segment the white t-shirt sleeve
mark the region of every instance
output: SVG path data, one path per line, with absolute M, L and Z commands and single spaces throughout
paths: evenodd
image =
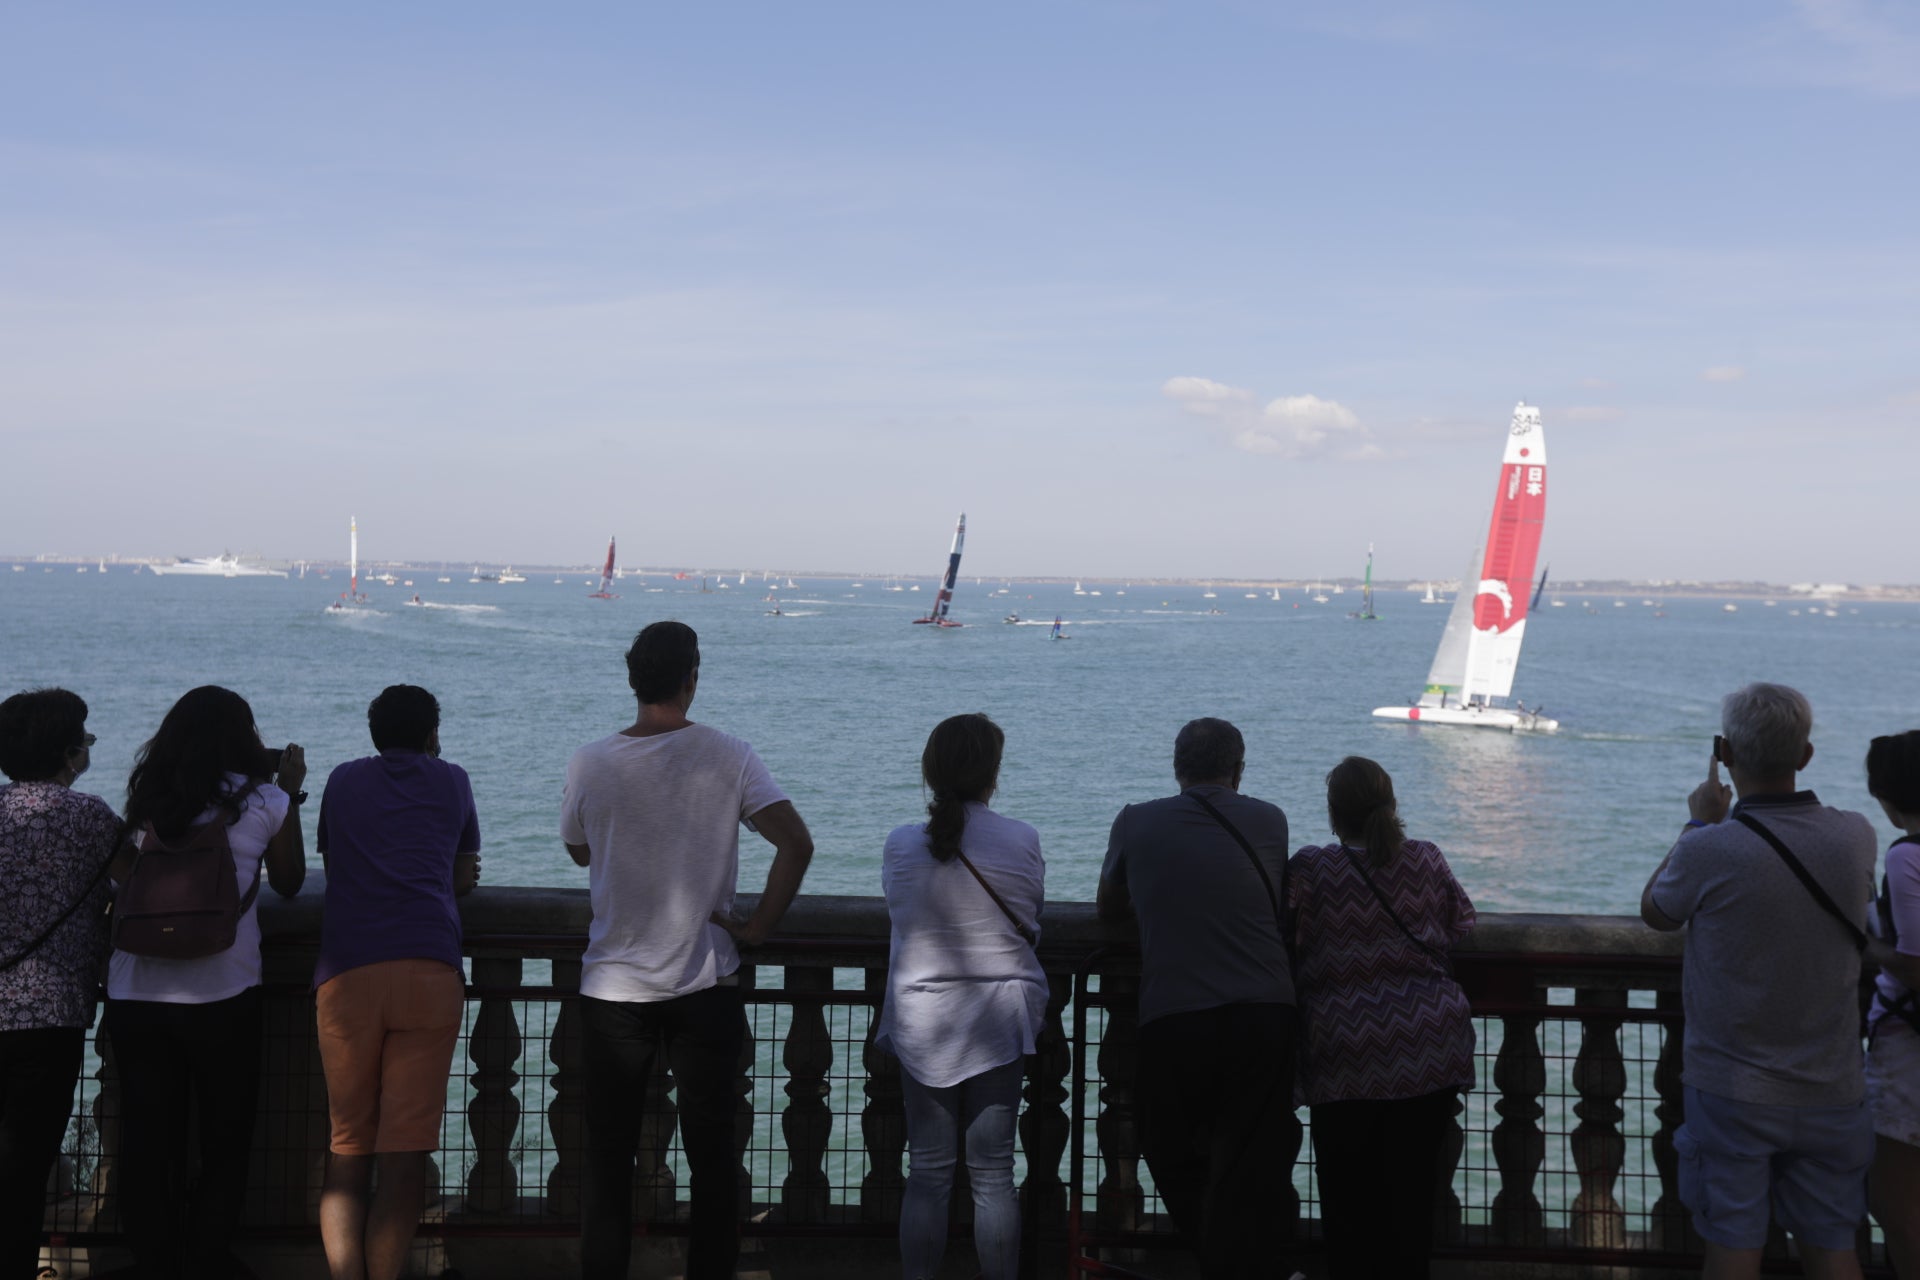
M 751 747 L 746 747 L 742 768 L 740 793 L 741 798 L 740 821 L 751 829 L 755 829 L 750 820 L 753 815 L 772 805 L 790 799 L 773 779 L 762 759 Z

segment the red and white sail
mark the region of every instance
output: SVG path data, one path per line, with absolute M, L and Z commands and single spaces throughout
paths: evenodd
M 1470 656 L 1463 691 L 1471 695 L 1498 698 L 1510 695 L 1521 648 L 1543 528 L 1547 494 L 1547 456 L 1539 408 L 1521 402 L 1514 411 L 1498 481 L 1480 577 L 1474 592 Z
M 602 573 L 599 590 L 590 594 L 588 598 L 601 599 L 614 599 L 618 597 L 610 591 L 615 575 L 616 549 L 616 538 L 611 534 Z

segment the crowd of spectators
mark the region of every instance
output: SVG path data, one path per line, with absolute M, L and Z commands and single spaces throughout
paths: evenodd
M 1298 1106 L 1309 1108 L 1319 1186 L 1327 1276 L 1425 1277 L 1451 1115 L 1474 1082 L 1474 1027 L 1449 952 L 1475 926 L 1474 908 L 1439 848 L 1407 834 L 1391 778 L 1375 761 L 1349 756 L 1326 776 L 1328 842 L 1291 850 L 1287 815 L 1241 790 L 1247 744 L 1226 720 L 1196 718 L 1173 741 L 1174 794 L 1125 806 L 1114 820 L 1099 883 L 1098 915 L 1139 937 L 1137 1081 L 1140 1146 L 1166 1212 L 1208 1277 L 1288 1277 L 1299 1259 L 1271 1225 L 1292 1171 L 1276 1156 Z M 120 1204 L 139 1277 L 231 1276 L 258 1093 L 262 1032 L 259 885 L 291 897 L 304 881 L 305 753 L 266 747 L 241 696 L 208 685 L 183 695 L 137 755 L 122 813 L 74 787 L 91 763 L 86 703 L 61 688 L 18 693 L 0 705 L 0 1035 L 0 1280 L 37 1272 L 41 1209 L 103 985 L 105 1043 L 122 1079 Z M 1873 740 L 1867 786 L 1897 830 L 1877 896 L 1874 825 L 1797 787 L 1812 754 L 1812 708 L 1790 687 L 1756 683 L 1732 693 L 1681 834 L 1646 884 L 1639 911 L 1654 930 L 1686 930 L 1680 1193 L 1706 1246 L 1707 1277 L 1756 1277 L 1771 1224 L 1791 1232 L 1808 1275 L 1841 1280 L 1860 1274 L 1853 1241 L 1871 1206 L 1899 1275 L 1920 1275 L 1920 730 Z M 770 937 L 799 890 L 814 848 L 804 821 L 749 743 L 688 718 L 701 680 L 698 639 L 681 622 L 644 628 L 625 656 L 636 716 L 569 760 L 558 832 L 589 883 L 591 923 L 580 986 L 587 1155 L 582 1191 L 581 1270 L 586 1280 L 625 1280 L 630 1269 L 635 1161 L 650 1077 L 670 1066 L 690 1181 L 687 1280 L 734 1276 L 743 1208 L 734 1169 L 735 1081 L 747 1033 L 740 954 Z M 334 1280 L 388 1280 L 401 1274 L 420 1217 L 465 1000 L 458 898 L 479 882 L 480 823 L 467 773 L 440 758 L 440 706 L 426 689 L 396 684 L 367 709 L 373 755 L 339 764 L 326 781 L 315 832 L 328 878 L 313 1001 L 332 1124 L 320 1232 Z M 1046 869 L 1036 828 L 994 811 L 1005 735 L 985 714 L 939 722 L 920 760 L 928 814 L 889 833 L 879 863 L 892 936 L 876 1048 L 899 1059 L 910 1161 L 899 1231 L 902 1276 L 930 1280 L 942 1264 L 956 1166 L 965 1161 L 983 1280 L 1014 1280 L 1022 1225 L 1012 1181 L 1021 1086 L 1047 1014 L 1048 980 L 1039 960 Z M 750 915 L 735 907 L 742 826 L 774 848 L 765 888 Z M 213 857 L 220 891 L 204 903 L 183 888 L 180 869 Z M 1855 997 L 1863 956 L 1881 968 L 1863 1029 Z

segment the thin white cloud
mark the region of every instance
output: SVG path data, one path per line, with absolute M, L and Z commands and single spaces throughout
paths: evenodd
M 1902 97 L 1920 95 L 1920 18 L 1912 4 L 1893 0 L 1792 0 L 1802 23 L 1824 42 L 1826 58 L 1807 58 L 1807 77 L 1821 83 L 1844 85 L 1881 96 Z
M 1734 365 L 1720 365 L 1706 368 L 1700 375 L 1703 381 L 1718 383 L 1729 383 L 1741 381 L 1746 375 L 1745 367 Z
M 1351 460 L 1363 460 L 1383 455 L 1372 445 L 1357 415 L 1342 403 L 1310 394 L 1277 397 L 1260 406 L 1252 391 L 1199 376 L 1177 376 L 1162 384 L 1162 395 L 1180 404 L 1189 413 L 1212 421 L 1224 428 L 1228 442 L 1244 452 L 1270 456 L 1297 458 L 1335 454 Z

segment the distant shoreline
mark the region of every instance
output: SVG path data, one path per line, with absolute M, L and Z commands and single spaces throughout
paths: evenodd
M 1614 597 L 1660 600 L 1667 599 L 1788 600 L 1833 599 L 1855 603 L 1877 601 L 1920 602 L 1920 584 L 1784 584 L 1755 581 L 1686 582 L 1587 579 L 1548 583 L 1548 596 Z M 1359 592 L 1361 580 L 1353 577 L 1311 578 L 1139 577 L 1036 574 L 1005 576 L 961 574 L 962 584 L 1048 585 L 1089 584 L 1104 591 L 1114 588 L 1206 588 L 1264 592 L 1306 592 L 1339 586 L 1345 594 Z M 776 571 L 655 566 L 622 568 L 623 578 L 664 579 L 697 585 L 700 579 L 736 581 L 745 571 L 748 586 L 797 580 L 890 584 L 896 581 L 936 583 L 931 574 L 853 573 L 837 570 L 785 569 Z M 130 572 L 173 561 L 166 557 L 116 557 L 0 554 L 0 573 L 10 574 L 12 565 L 34 568 L 91 568 L 103 563 L 109 571 Z M 368 561 L 360 565 L 363 581 L 381 573 L 471 576 L 476 563 Z M 532 579 L 555 575 L 598 579 L 599 565 L 550 565 L 480 562 L 479 572 L 494 574 L 509 568 Z M 345 561 L 241 557 L 248 563 L 297 573 L 303 562 L 309 575 L 346 572 Z M 1376 579 L 1375 594 L 1425 592 L 1429 579 Z M 1458 589 L 1458 580 L 1432 579 L 1434 590 L 1450 598 Z

